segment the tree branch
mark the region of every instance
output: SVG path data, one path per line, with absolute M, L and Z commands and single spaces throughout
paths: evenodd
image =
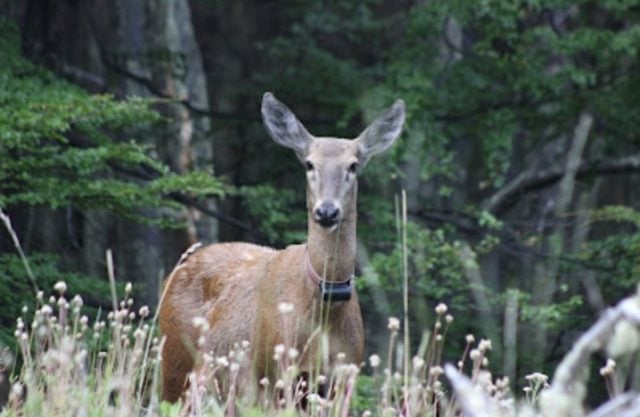
M 524 172 L 520 174 L 508 184 L 493 195 L 482 205 L 483 209 L 493 213 L 499 214 L 508 211 L 515 203 L 517 198 L 524 194 L 551 186 L 555 184 L 562 179 L 565 173 L 563 167 L 555 166 L 548 170 L 535 172 Z M 640 154 L 636 154 L 616 159 L 610 159 L 595 161 L 585 161 L 580 164 L 576 173 L 577 178 L 592 176 L 616 175 L 640 172 Z

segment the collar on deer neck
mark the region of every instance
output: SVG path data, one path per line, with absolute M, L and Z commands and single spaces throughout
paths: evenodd
M 351 287 L 354 276 L 353 274 L 347 279 L 343 281 L 327 281 L 315 271 L 311 262 L 308 250 L 305 253 L 305 259 L 307 274 L 312 283 L 320 288 L 323 301 L 327 302 L 330 301 L 346 301 L 350 300 L 352 291 Z

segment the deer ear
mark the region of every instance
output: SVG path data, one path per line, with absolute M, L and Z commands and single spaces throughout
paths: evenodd
M 263 96 L 261 111 L 264 124 L 270 136 L 277 144 L 293 149 L 301 161 L 304 161 L 308 152 L 309 146 L 313 139 L 311 135 L 288 107 L 276 99 L 272 93 L 266 92 Z
M 360 135 L 356 140 L 360 151 L 363 164 L 367 162 L 372 156 L 386 150 L 393 144 L 400 134 L 405 120 L 405 102 L 399 98 L 392 106 L 377 117 Z

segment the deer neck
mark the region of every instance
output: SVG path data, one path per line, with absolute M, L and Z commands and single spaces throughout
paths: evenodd
M 328 230 L 315 222 L 311 213 L 308 217 L 308 235 L 307 248 L 313 269 L 328 282 L 343 281 L 352 277 L 354 272 L 356 252 L 356 224 L 357 220 L 356 201 L 355 196 L 347 208 L 346 206 L 343 219 L 334 231 Z

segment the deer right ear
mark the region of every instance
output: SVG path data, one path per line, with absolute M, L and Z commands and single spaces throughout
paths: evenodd
M 374 155 L 387 150 L 395 141 L 399 136 L 402 130 L 405 119 L 405 104 L 403 100 L 399 99 L 394 104 L 375 119 L 371 124 L 356 140 L 361 152 L 362 166 Z
M 311 135 L 286 105 L 277 100 L 272 93 L 266 92 L 263 96 L 261 111 L 264 124 L 270 136 L 278 144 L 293 149 L 300 160 L 304 161 L 308 153 L 309 146 L 313 139 Z

